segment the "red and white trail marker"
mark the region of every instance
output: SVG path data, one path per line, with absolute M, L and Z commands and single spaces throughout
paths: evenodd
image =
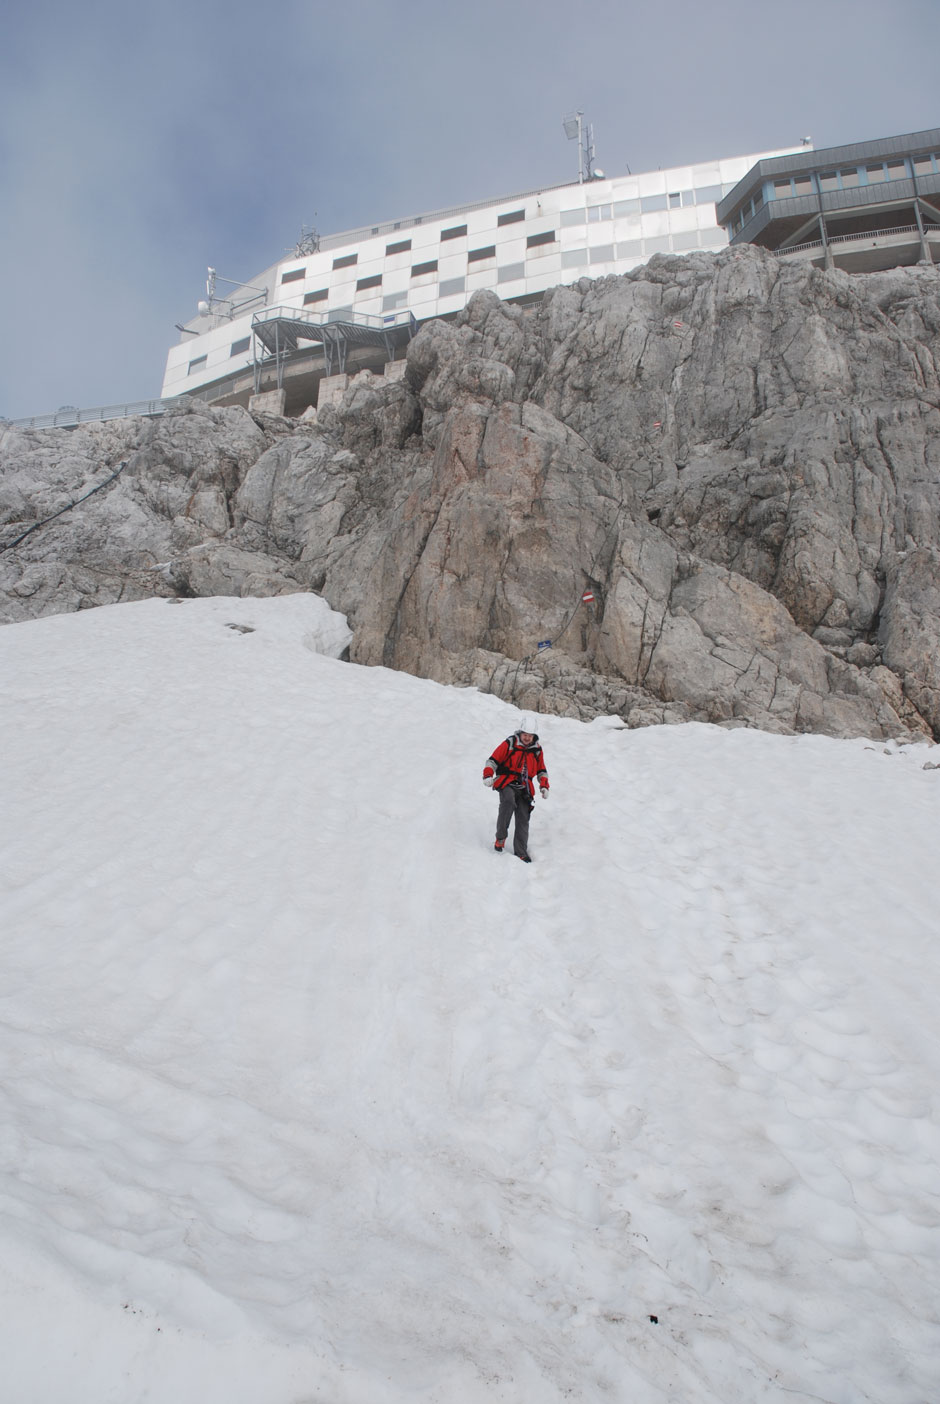
M 595 598 L 593 591 L 589 590 L 585 590 L 582 595 L 582 602 L 587 603 L 593 602 Z

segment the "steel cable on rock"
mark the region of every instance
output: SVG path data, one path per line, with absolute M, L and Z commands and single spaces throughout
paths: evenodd
M 125 469 L 130 460 L 124 460 L 115 471 L 105 480 L 79 498 L 60 509 L 46 518 L 36 522 L 11 541 L 0 547 L 0 553 L 16 546 L 37 529 L 69 511 L 95 494 L 115 480 Z

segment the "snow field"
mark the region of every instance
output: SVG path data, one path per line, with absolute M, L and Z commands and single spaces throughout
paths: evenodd
M 485 759 L 517 714 L 495 698 L 337 661 L 349 631 L 318 599 L 295 596 L 273 600 L 149 601 L 10 627 L 0 632 L 7 794 L 2 820 L 0 1199 L 7 1262 L 3 1351 L 18 1402 L 264 1404 L 605 1400 L 698 1404 L 820 1399 L 836 1404 L 923 1404 L 940 1396 L 938 1117 L 940 950 L 934 886 L 940 772 L 924 772 L 927 749 L 690 726 L 628 732 L 618 720 L 541 719 L 552 796 L 533 813 L 530 867 L 492 851 L 496 798 L 479 781 Z

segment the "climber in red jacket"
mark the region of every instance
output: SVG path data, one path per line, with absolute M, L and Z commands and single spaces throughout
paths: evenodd
M 514 817 L 513 853 L 524 862 L 531 862 L 528 852 L 528 833 L 530 816 L 534 801 L 535 781 L 539 785 L 542 798 L 548 799 L 549 781 L 533 717 L 523 715 L 515 732 L 496 747 L 484 766 L 483 783 L 498 790 L 500 799 L 494 849 L 502 853 L 508 835 L 510 819 Z

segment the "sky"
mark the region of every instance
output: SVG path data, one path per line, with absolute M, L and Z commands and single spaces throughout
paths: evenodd
M 597 163 L 610 176 L 792 145 L 808 134 L 819 147 L 937 126 L 934 60 L 940 44 L 940 7 L 932 0 L 896 0 L 890 11 L 873 0 L 791 0 L 784 8 L 736 0 L 678 0 L 665 10 L 633 0 L 600 0 L 581 11 L 567 0 L 478 0 L 471 6 L 440 0 L 268 0 L 168 0 L 147 7 L 115 0 L 14 0 L 5 15 L 0 56 L 0 265 L 4 281 L 5 334 L 0 349 L 0 414 L 11 418 L 158 396 L 168 348 L 204 293 L 207 265 L 239 283 L 250 279 L 292 249 L 305 226 L 327 233 L 577 178 L 577 148 L 564 137 L 562 117 L 579 108 L 594 126 Z

